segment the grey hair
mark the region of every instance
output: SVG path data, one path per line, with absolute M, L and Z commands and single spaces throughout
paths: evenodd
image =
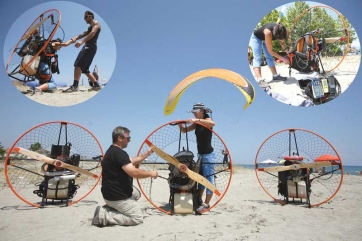
M 130 130 L 128 128 L 120 126 L 119 126 L 115 128 L 112 133 L 112 141 L 113 143 L 117 142 L 117 140 L 118 136 L 125 137 L 124 134 L 126 133 L 130 133 Z

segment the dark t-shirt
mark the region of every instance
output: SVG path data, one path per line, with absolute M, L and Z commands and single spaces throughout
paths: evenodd
M 278 24 L 274 23 L 269 23 L 262 26 L 262 27 L 255 30 L 254 29 L 254 34 L 257 38 L 261 40 L 265 40 L 264 28 L 265 29 L 267 29 L 271 31 L 272 35 L 272 40 L 275 40 L 275 38 L 273 34 L 273 31 L 274 27 Z
M 99 28 L 94 36 L 86 42 L 84 46 L 91 47 L 93 49 L 97 49 L 97 41 L 99 34 L 101 30 L 101 28 Z M 92 26 L 89 26 L 87 31 L 87 35 L 91 32 L 92 28 Z
M 212 135 L 212 131 L 200 125 L 197 125 L 196 123 L 195 133 L 197 141 L 197 144 L 198 154 L 208 154 L 212 152 L 213 152 L 213 148 L 211 144 Z M 205 114 L 203 119 L 210 118 L 208 114 Z
M 104 157 L 102 161 L 102 186 L 101 190 L 104 199 L 111 201 L 123 200 L 128 198 L 132 196 L 133 189 L 132 184 L 134 179 L 128 175 L 121 167 L 128 164 L 132 162 L 131 161 L 128 154 L 123 150 L 116 146 L 111 145 L 106 152 Z

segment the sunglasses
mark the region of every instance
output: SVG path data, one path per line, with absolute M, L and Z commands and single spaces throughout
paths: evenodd
M 85 14 L 84 19 L 86 19 L 90 16 L 93 16 L 91 15 L 86 15 Z
M 122 138 L 127 140 L 128 141 L 132 140 L 131 139 L 130 135 L 129 137 L 122 137 Z

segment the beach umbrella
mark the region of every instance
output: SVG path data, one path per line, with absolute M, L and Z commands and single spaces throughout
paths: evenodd
M 278 162 L 275 161 L 270 159 L 266 159 L 266 160 L 260 162 L 260 163 L 267 164 L 274 164 Z
M 318 162 L 329 161 L 333 163 L 331 164 L 339 164 L 340 162 L 340 158 L 337 156 L 332 155 L 328 154 L 324 154 L 320 156 L 315 159 L 314 158 L 314 162 Z

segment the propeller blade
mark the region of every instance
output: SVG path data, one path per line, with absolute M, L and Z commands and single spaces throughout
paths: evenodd
M 325 38 L 325 43 L 327 43 L 327 44 L 336 42 L 340 40 L 340 41 L 344 41 L 343 36 L 342 38 L 340 37 L 328 37 L 330 38 Z
M 46 20 L 53 16 L 52 14 L 48 16 L 35 25 L 24 34 L 20 40 L 21 41 L 25 39 L 26 39 L 32 35 L 34 31 L 36 31 L 39 26 L 43 24 Z
M 317 168 L 325 166 L 330 166 L 334 165 L 332 163 L 328 161 L 323 161 L 325 162 L 316 162 L 308 163 L 294 164 L 287 166 L 276 166 L 272 167 L 258 168 L 258 171 L 277 172 L 287 171 L 292 170 L 298 170 L 302 168 Z
M 192 171 L 188 168 L 186 167 L 185 173 L 193 180 L 201 184 L 207 188 L 212 191 L 218 196 L 222 195 L 221 194 L 207 179 L 199 174 Z M 175 158 L 166 153 L 151 143 L 150 141 L 146 140 L 146 144 L 159 156 L 166 161 L 170 163 L 180 169 L 180 167 L 185 165 L 182 164 Z
M 28 150 L 20 147 L 16 147 L 12 149 L 13 152 L 20 153 L 24 155 L 45 163 L 70 170 L 79 173 L 95 178 L 99 178 L 99 176 L 84 169 L 68 164 L 62 161 L 50 158 L 46 156 L 33 151 Z

